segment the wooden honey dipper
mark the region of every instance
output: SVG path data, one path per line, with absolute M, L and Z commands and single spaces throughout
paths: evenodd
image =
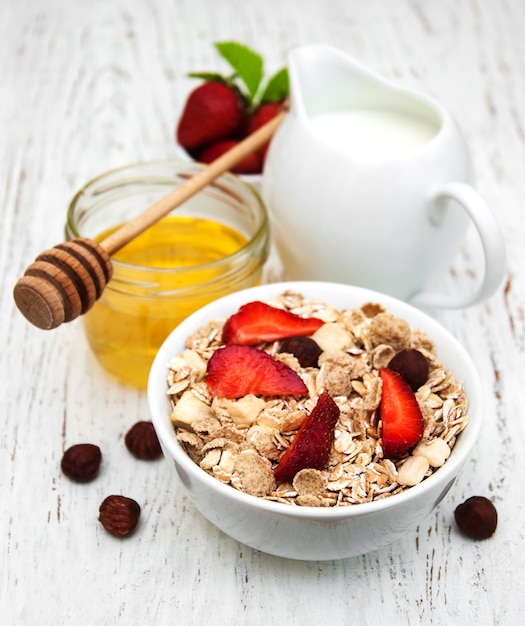
M 49 330 L 75 319 L 89 310 L 100 296 L 111 278 L 113 272 L 111 256 L 136 237 L 243 159 L 270 139 L 286 115 L 287 108 L 283 107 L 278 115 L 220 157 L 194 175 L 166 196 L 148 208 L 142 213 L 122 226 L 98 243 L 88 238 L 79 237 L 57 245 L 39 254 L 15 285 L 13 294 L 16 305 L 28 321 L 39 328 Z

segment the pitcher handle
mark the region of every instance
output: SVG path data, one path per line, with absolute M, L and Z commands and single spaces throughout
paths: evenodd
M 457 207 L 466 211 L 474 225 L 479 235 L 484 255 L 484 277 L 478 289 L 472 294 L 463 294 L 449 295 L 430 292 L 420 292 L 410 299 L 411 303 L 417 306 L 437 308 L 462 308 L 477 304 L 493 295 L 503 280 L 506 270 L 506 254 L 503 236 L 499 225 L 493 213 L 478 192 L 470 185 L 460 182 L 451 182 L 441 187 L 431 198 L 433 202 L 430 219 L 437 225 L 443 217 L 446 210 L 445 202 L 450 199 L 457 202 Z

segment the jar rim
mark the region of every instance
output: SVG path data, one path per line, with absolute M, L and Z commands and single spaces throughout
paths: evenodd
M 195 195 L 211 187 L 217 187 L 219 183 L 232 187 L 238 186 L 241 190 L 251 195 L 257 206 L 257 226 L 255 231 L 246 242 L 235 252 L 215 260 L 189 266 L 179 267 L 161 267 L 136 264 L 112 258 L 112 264 L 125 270 L 139 272 L 157 272 L 161 275 L 165 273 L 183 273 L 202 269 L 213 268 L 234 261 L 238 257 L 244 257 L 260 241 L 269 233 L 269 218 L 267 209 L 261 196 L 254 186 L 231 172 L 225 172 L 199 191 Z M 81 234 L 76 224 L 74 213 L 81 198 L 103 180 L 113 175 L 143 168 L 167 167 L 174 168 L 177 173 L 183 168 L 190 174 L 203 169 L 207 166 L 197 162 L 178 159 L 141 161 L 109 169 L 91 178 L 74 194 L 68 206 L 65 232 L 66 238 L 70 239 L 75 237 L 88 236 Z M 164 178 L 160 174 L 154 178 Z

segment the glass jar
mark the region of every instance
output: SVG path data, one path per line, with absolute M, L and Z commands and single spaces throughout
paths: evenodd
M 105 370 L 124 383 L 142 389 L 146 387 L 149 369 L 157 350 L 173 328 L 191 313 L 209 302 L 227 294 L 259 283 L 269 251 L 269 225 L 266 209 L 257 191 L 232 174 L 224 174 L 112 256 L 113 276 L 100 298 L 83 318 L 87 340 L 96 357 Z M 66 234 L 67 239 L 82 236 L 101 241 L 110 232 L 142 212 L 204 167 L 197 163 L 181 161 L 158 161 L 127 166 L 104 173 L 86 184 L 72 199 L 67 213 Z

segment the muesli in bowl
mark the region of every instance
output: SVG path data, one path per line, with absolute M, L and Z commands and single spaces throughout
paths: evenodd
M 156 419 L 158 397 L 151 403 L 153 418 L 167 458 L 173 458 L 179 476 L 200 510 L 226 532 L 253 547 L 293 558 L 335 558 L 364 552 L 389 542 L 432 510 L 449 488 L 479 427 L 477 380 L 467 356 L 443 328 L 421 312 L 388 296 L 353 287 L 323 283 L 285 283 L 260 287 L 226 297 L 175 331 L 179 349 L 168 356 L 163 348 L 165 411 L 163 420 Z M 354 517 L 353 534 L 362 544 L 312 548 L 308 543 L 284 548 L 260 534 L 266 512 L 270 524 L 291 523 L 284 534 L 290 536 L 292 519 L 346 523 Z M 246 520 L 231 521 L 231 506 L 209 507 L 194 479 L 212 489 L 214 498 L 225 498 L 258 510 L 257 529 L 244 529 Z M 402 509 L 409 504 L 410 514 L 401 522 L 391 509 L 391 528 L 366 540 L 365 519 L 374 526 L 374 514 L 382 518 L 392 507 Z M 161 371 L 154 365 L 149 384 Z M 172 428 L 167 442 L 166 426 Z

